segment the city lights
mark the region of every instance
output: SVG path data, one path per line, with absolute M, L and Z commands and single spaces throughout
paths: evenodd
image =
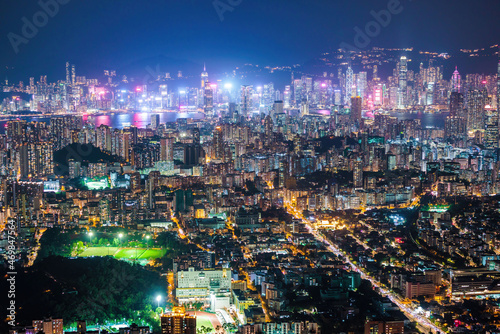
M 0 333 L 86 333 L 197 334 L 274 333 L 295 334 L 362 333 L 500 333 L 500 53 L 498 17 L 500 2 L 457 0 L 441 6 L 418 1 L 377 3 L 366 0 L 346 2 L 320 0 L 313 5 L 267 1 L 216 0 L 200 7 L 181 1 L 116 4 L 92 0 L 63 6 L 63 0 L 4 3 L 4 35 L 0 71 L 0 244 L 7 313 L 0 325 Z

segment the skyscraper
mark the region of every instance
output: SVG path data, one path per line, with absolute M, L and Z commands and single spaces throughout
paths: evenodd
M 352 68 L 349 66 L 346 72 L 345 91 L 345 95 L 344 104 L 349 105 L 350 105 L 351 101 L 351 97 L 353 97 L 353 90 L 354 80 L 353 76 L 354 76 Z
M 450 112 L 449 116 L 445 120 L 445 137 L 446 139 L 466 141 L 467 137 L 467 116 L 465 112 L 464 105 L 464 98 L 462 93 L 456 91 L 451 93 L 450 98 L 449 108 Z
M 52 158 L 53 154 L 53 145 L 49 142 L 40 142 L 38 143 L 24 143 L 19 146 L 19 150 L 20 162 L 19 160 L 20 169 L 19 167 L 21 177 L 36 178 L 44 178 L 54 173 L 54 167 Z
M 473 89 L 475 90 L 469 90 L 467 96 L 467 130 L 483 130 L 485 126 L 485 106 L 487 105 L 488 97 L 487 91 L 485 90 Z
M 450 139 L 454 141 L 461 140 L 466 142 L 467 136 L 466 122 L 463 117 L 457 116 L 450 116 L 452 115 L 446 117 L 445 122 L 445 126 L 444 131 L 445 139 Z
M 163 161 L 173 161 L 174 157 L 174 145 L 175 139 L 172 137 L 168 137 L 166 138 L 162 138 L 160 141 L 160 160 Z
M 282 114 L 284 111 L 284 105 L 283 101 L 274 101 L 274 104 L 270 114 L 271 114 L 272 119 L 275 120 L 276 116 L 276 114 Z
M 214 129 L 213 136 L 213 158 L 217 160 L 222 160 L 224 157 L 224 144 L 222 127 L 218 126 Z
M 214 93 L 212 88 L 210 84 L 208 82 L 205 84 L 204 93 L 204 109 L 205 113 L 211 113 L 213 110 L 214 101 L 213 94 Z
M 363 185 L 363 173 L 362 162 L 360 158 L 357 158 L 354 162 L 353 179 L 354 187 L 357 188 L 361 188 Z
M 356 83 L 357 91 L 357 95 L 358 95 L 364 99 L 365 98 L 365 94 L 367 87 L 367 72 L 359 72 L 357 79 L 357 85 Z
M 266 142 L 267 144 L 271 144 L 273 140 L 273 130 L 274 126 L 273 121 L 270 115 L 267 115 L 264 119 L 264 133 L 266 137 Z
M 379 66 L 375 65 L 373 67 L 373 80 L 377 82 L 378 80 L 379 82 L 378 71 L 378 67 Z
M 70 66 L 70 63 L 68 62 L 66 62 L 66 83 L 67 85 L 71 84 Z
M 362 116 L 362 98 L 359 96 L 355 97 L 352 97 L 351 100 L 350 124 L 356 124 L 360 125 L 361 120 Z
M 208 74 L 206 70 L 206 66 L 204 64 L 204 68 L 202 73 L 201 74 L 201 89 L 203 90 L 208 82 Z
M 71 84 L 74 86 L 76 82 L 76 72 L 75 65 L 72 65 L 71 68 Z
M 248 117 L 249 113 L 251 112 L 252 106 L 252 93 L 253 87 L 251 86 L 243 85 L 241 88 L 241 115 Z
M 497 67 L 497 105 L 495 109 L 490 106 L 485 107 L 486 114 L 485 121 L 485 142 L 484 140 L 485 147 L 492 149 L 497 149 L 499 146 L 499 113 L 498 98 L 500 94 L 498 90 L 500 87 L 500 61 Z M 485 102 L 488 103 L 489 101 Z
M 496 99 L 497 113 L 499 113 L 500 115 L 500 62 L 499 60 L 497 67 L 497 88 Z M 500 52 L 499 55 L 500 57 Z
M 463 94 L 462 94 L 458 92 L 452 92 L 450 96 L 450 116 L 458 116 L 462 117 L 464 116 L 463 109 L 463 102 L 464 102 L 463 98 Z
M 498 115 L 496 109 L 487 109 L 486 112 L 485 127 L 485 131 L 484 144 L 486 148 L 495 149 L 499 147 L 499 134 Z
M 157 130 L 160 124 L 160 115 L 158 114 L 155 114 L 151 115 L 151 126 L 153 130 Z
M 453 73 L 451 81 L 451 91 L 454 92 L 460 93 L 461 89 L 461 77 L 458 71 L 457 67 L 456 67 L 454 72 Z
M 402 109 L 406 107 L 407 101 L 407 59 L 404 55 L 400 59 L 399 67 L 398 88 L 398 108 Z

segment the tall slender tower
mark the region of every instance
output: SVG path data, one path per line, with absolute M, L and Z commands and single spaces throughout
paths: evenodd
M 406 107 L 407 99 L 407 59 L 404 55 L 400 59 L 399 72 L 398 85 L 399 83 L 398 92 L 398 107 L 402 109 Z
M 241 87 L 241 102 L 240 109 L 242 116 L 248 117 L 252 109 L 252 96 L 253 86 L 244 85 L 242 86 Z
M 72 70 L 71 77 L 72 85 L 74 86 L 76 82 L 76 72 L 75 65 L 72 65 L 71 72 Z
M 460 93 L 461 87 L 461 77 L 458 71 L 457 66 L 455 70 L 453 73 L 451 81 L 451 91 L 454 92 Z
M 206 66 L 204 63 L 204 68 L 202 73 L 201 74 L 201 85 L 202 91 L 205 87 L 205 86 L 208 82 L 208 74 L 206 70 Z
M 70 63 L 68 62 L 66 62 L 66 83 L 68 86 L 71 82 L 70 69 Z
M 500 114 L 500 59 L 497 66 L 497 86 L 496 99 L 497 113 Z M 499 50 L 499 58 L 500 56 L 500 48 Z
M 213 156 L 211 156 L 215 159 L 222 160 L 224 156 L 224 141 L 222 127 L 218 126 L 214 129 L 213 134 Z
M 490 148 L 499 148 L 500 132 L 500 98 L 500 59 L 497 68 L 497 81 L 496 104 L 496 110 L 490 109 L 488 121 L 486 125 L 486 136 L 488 140 L 486 142 Z M 500 51 L 499 56 L 500 58 Z
M 350 66 L 347 68 L 346 75 L 345 95 L 345 104 L 350 105 L 351 99 L 353 96 L 352 92 L 354 83 L 354 76 L 352 68 Z

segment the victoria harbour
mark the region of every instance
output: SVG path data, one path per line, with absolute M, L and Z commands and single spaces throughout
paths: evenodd
M 164 112 L 123 112 L 103 111 L 96 115 L 85 115 L 81 118 L 86 122 L 93 124 L 97 127 L 104 125 L 119 129 L 122 129 L 129 126 L 134 126 L 141 128 L 148 126 L 151 120 L 151 115 L 159 115 L 161 123 L 174 123 L 179 119 L 203 120 L 206 116 L 203 112 L 178 112 L 174 111 Z M 448 113 L 402 113 L 394 112 L 389 114 L 399 120 L 409 120 L 420 119 L 423 128 L 444 128 L 444 121 Z M 49 123 L 51 117 L 66 117 L 59 115 L 52 115 L 50 116 L 24 116 L 17 118 L 30 122 L 42 122 Z M 4 133 L 7 120 L 0 120 L 0 133 Z

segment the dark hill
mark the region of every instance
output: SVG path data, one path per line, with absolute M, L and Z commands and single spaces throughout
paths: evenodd
M 101 149 L 90 144 L 85 144 L 73 143 L 55 152 L 54 153 L 54 161 L 56 166 L 55 171 L 55 175 L 67 175 L 69 170 L 68 168 L 70 160 L 81 162 L 83 166 L 91 163 L 105 162 L 109 163 L 116 162 L 123 162 L 122 158 L 105 153 Z

